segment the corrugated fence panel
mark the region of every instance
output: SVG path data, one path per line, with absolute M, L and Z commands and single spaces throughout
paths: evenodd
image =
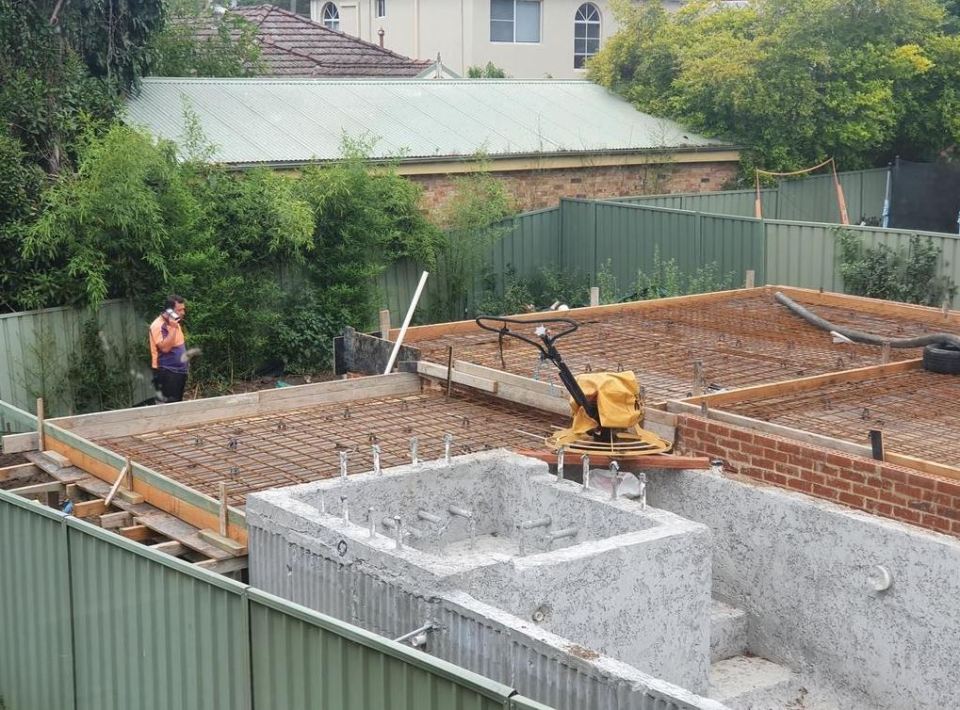
M 765 284 L 765 267 L 763 222 L 755 219 L 726 217 L 707 214 L 701 214 L 701 242 L 700 263 L 701 267 L 714 262 L 718 265 L 720 274 L 725 277 L 729 274 L 733 274 L 732 287 L 743 286 L 746 270 L 754 270 L 756 286 Z
M 700 236 L 698 226 L 698 217 L 695 213 L 642 206 L 601 203 L 597 205 L 596 219 L 597 229 L 596 250 L 599 266 L 608 263 L 622 291 L 629 290 L 636 281 L 638 272 L 652 273 L 655 253 L 662 261 L 675 260 L 683 273 L 691 273 L 699 264 Z
M 766 283 L 778 284 L 832 291 L 842 291 L 842 285 L 835 268 L 835 248 L 830 226 L 795 222 L 765 221 L 766 245 Z
M 597 203 L 581 200 L 561 199 L 561 268 L 567 273 L 588 273 L 593 284 L 598 266 L 596 215 Z
M 840 217 L 838 198 L 832 174 L 828 173 L 780 183 L 780 202 L 776 219 L 840 224 Z M 838 177 L 843 190 L 849 218 L 852 224 L 858 224 L 862 218 L 880 218 L 882 211 L 887 170 L 882 168 L 868 170 L 839 173 Z
M 755 217 L 755 210 L 756 194 L 755 190 L 741 190 L 694 194 L 684 197 L 683 208 L 704 213 L 746 217 Z M 777 191 L 772 189 L 763 189 L 761 193 L 761 203 L 763 214 L 775 214 L 777 195 Z
M 367 632 L 251 588 L 249 592 L 255 704 L 259 708 L 282 708 L 286 710 L 311 710 L 318 707 L 358 710 L 388 707 L 397 710 L 490 710 L 508 707 L 512 689 Z
M 765 221 L 767 283 L 844 292 L 843 280 L 840 276 L 836 238 L 837 226 L 828 224 Z M 960 284 L 960 235 L 851 226 L 844 228 L 860 236 L 869 249 L 882 243 L 893 249 L 909 247 L 911 236 L 915 234 L 925 238 L 929 237 L 940 251 L 940 273 L 949 276 L 955 283 Z M 953 307 L 960 306 L 960 295 L 954 297 Z
M 882 216 L 888 170 L 885 168 L 879 169 L 862 171 L 860 189 L 860 210 L 858 214 L 850 213 L 851 222 L 859 222 L 861 218 L 872 219 L 879 224 Z
M 496 295 L 502 295 L 504 286 L 503 276 L 508 268 L 512 268 L 520 276 L 530 276 L 542 267 L 558 267 L 560 263 L 560 208 L 552 208 L 518 215 L 503 224 L 510 229 L 491 247 L 487 261 L 490 271 L 496 278 Z M 399 328 L 409 305 L 424 267 L 409 259 L 402 259 L 390 265 L 376 280 L 381 297 L 381 307 L 390 309 L 392 326 Z M 440 283 L 436 273 L 430 275 L 414 322 L 424 322 Z M 469 298 L 469 302 L 474 302 L 482 291 L 483 283 L 478 279 Z
M 683 193 L 679 194 L 612 198 L 606 201 L 672 209 L 682 209 L 722 215 L 755 217 L 755 190 L 736 190 L 698 193 Z M 761 204 L 763 215 L 773 218 L 777 212 L 778 191 L 774 188 L 761 189 Z
M 0 400 L 0 429 L 4 434 L 9 433 L 19 433 L 37 430 L 37 418 L 32 414 Z
M 244 585 L 194 569 L 190 565 L 74 519 L 68 519 L 76 648 L 77 710 L 243 710 L 251 707 L 249 673 L 249 634 Z
M 657 195 L 624 197 L 610 198 L 610 201 L 626 204 L 633 204 L 674 209 L 683 209 L 684 194 L 673 194 L 669 195 Z
M 71 356 L 78 351 L 82 324 L 89 318 L 89 311 L 65 307 L 0 315 L 0 399 L 28 411 L 34 411 L 36 398 L 43 395 L 48 415 L 69 414 L 72 404 L 69 399 L 67 376 Z M 106 301 L 97 316 L 105 340 L 121 358 L 138 355 L 136 345 L 140 339 L 146 339 L 147 323 L 136 315 L 132 305 L 126 301 Z M 143 362 L 137 369 L 142 376 L 133 380 L 132 403 L 138 402 L 152 395 L 149 377 L 145 376 L 149 363 Z
M 0 705 L 8 710 L 21 710 L 73 708 L 73 668 L 67 539 L 58 513 L 0 490 L 0 701 Z

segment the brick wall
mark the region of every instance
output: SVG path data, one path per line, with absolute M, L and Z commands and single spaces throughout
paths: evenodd
M 556 206 L 561 197 L 580 198 L 604 198 L 648 194 L 715 191 L 721 189 L 737 175 L 737 164 L 728 162 L 677 164 L 593 167 L 496 172 L 491 173 L 504 182 L 515 201 L 518 212 Z M 409 178 L 424 187 L 423 207 L 429 212 L 440 210 L 456 189 L 456 175 L 417 175 Z
M 749 430 L 694 416 L 680 415 L 677 424 L 677 447 L 680 452 L 724 459 L 726 471 L 769 484 L 801 492 L 860 510 L 960 537 L 960 481 L 937 477 L 913 470 Z

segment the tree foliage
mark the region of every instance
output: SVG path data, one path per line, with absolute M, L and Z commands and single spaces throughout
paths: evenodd
M 221 17 L 209 12 L 207 3 L 194 0 L 183 0 L 173 4 L 171 11 L 173 16 L 162 31 L 153 36 L 150 45 L 155 54 L 155 61 L 150 73 L 157 76 L 239 77 L 256 75 L 262 66 L 260 45 L 257 40 L 257 27 L 241 16 L 228 12 Z
M 746 7 L 725 10 L 716 3 L 694 2 L 670 15 L 657 4 L 615 0 L 615 11 L 623 27 L 589 64 L 590 77 L 623 94 L 642 110 L 674 118 L 710 135 L 722 135 L 748 148 L 744 162 L 772 169 L 796 169 L 834 155 L 846 170 L 872 165 L 898 152 L 910 158 L 928 158 L 960 140 L 957 112 L 959 39 L 947 33 L 945 10 L 937 0 L 755 0 Z
M 284 175 L 266 169 L 238 172 L 177 156 L 206 153 L 199 144 L 186 151 L 118 123 L 102 135 L 89 134 L 81 144 L 77 172 L 63 174 L 43 197 L 40 217 L 23 228 L 18 268 L 11 270 L 23 281 L 16 305 L 61 305 L 69 303 L 97 308 L 107 297 L 131 297 L 141 313 L 157 313 L 166 294 L 176 291 L 188 299 L 188 344 L 203 351 L 193 370 L 201 381 L 228 381 L 250 374 L 270 360 L 302 370 L 329 366 L 329 340 L 347 324 L 365 328 L 374 318 L 378 299 L 373 280 L 390 261 L 407 256 L 432 264 L 444 243 L 443 235 L 419 210 L 420 189 L 387 167 L 371 168 L 355 145 L 341 164 L 306 169 L 300 176 Z

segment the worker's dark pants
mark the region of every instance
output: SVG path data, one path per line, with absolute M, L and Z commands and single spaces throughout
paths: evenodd
M 187 377 L 187 373 L 174 372 L 166 369 L 161 368 L 155 371 L 154 380 L 154 385 L 159 392 L 158 401 L 168 403 L 182 401 Z

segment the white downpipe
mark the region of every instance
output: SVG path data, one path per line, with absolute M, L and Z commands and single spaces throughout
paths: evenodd
M 392 370 L 410 322 L 414 313 L 429 274 L 427 271 L 423 271 L 419 282 L 395 343 L 385 370 L 383 374 L 389 374 Z

